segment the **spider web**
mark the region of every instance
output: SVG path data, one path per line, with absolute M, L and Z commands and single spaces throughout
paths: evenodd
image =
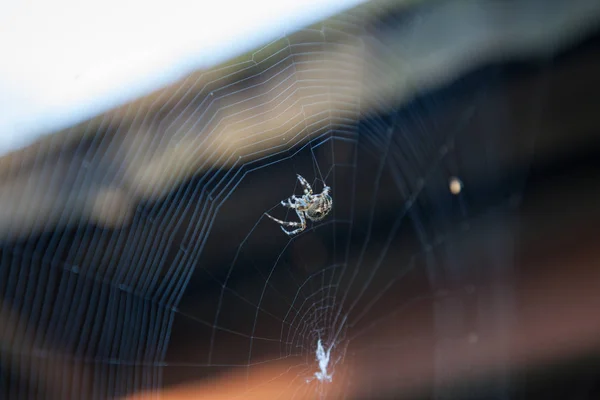
M 1 390 L 19 398 L 42 397 L 41 389 L 50 386 L 58 398 L 113 398 L 143 390 L 155 390 L 191 379 L 209 378 L 223 372 L 240 371 L 247 376 L 248 393 L 260 387 L 250 379 L 255 367 L 284 364 L 284 369 L 272 378 L 286 381 L 279 398 L 327 397 L 334 388 L 346 394 L 379 394 L 382 362 L 394 377 L 402 381 L 411 349 L 433 339 L 437 344 L 426 368 L 444 374 L 449 367 L 443 337 L 457 335 L 473 345 L 480 333 L 477 325 L 457 327 L 450 320 L 462 315 L 446 288 L 454 284 L 474 292 L 461 238 L 482 220 L 492 219 L 501 235 L 483 242 L 489 248 L 483 260 L 502 279 L 511 271 L 511 224 L 502 219 L 520 204 L 542 101 L 525 110 L 535 132 L 527 137 L 507 140 L 512 111 L 495 89 L 511 71 L 501 67 L 489 67 L 436 92 L 421 92 L 415 84 L 415 99 L 390 107 L 390 98 L 371 94 L 367 105 L 363 96 L 391 66 L 382 61 L 400 58 L 377 39 L 387 28 L 407 21 L 397 16 L 370 22 L 359 10 L 281 38 L 234 62 L 179 83 L 176 93 L 125 107 L 119 118 L 108 114 L 74 129 L 91 133 L 73 145 L 55 146 L 57 157 L 36 157 L 31 167 L 41 171 L 37 182 L 61 187 L 57 201 L 51 189 L 43 200 L 59 208 L 55 229 L 46 219 L 41 225 L 47 233 L 35 232 L 3 244 L 0 274 L 4 331 Z M 176 164 L 161 186 L 130 189 L 136 193 L 146 190 L 126 226 L 102 227 L 92 220 L 79 221 L 78 197 L 60 186 L 65 181 L 94 195 L 113 182 L 124 182 L 130 164 L 160 155 L 158 149 L 174 142 L 190 148 L 198 161 L 190 177 Z M 333 207 L 329 216 L 293 237 L 286 236 L 264 213 L 289 221 L 297 220 L 294 212 L 280 205 L 280 201 L 301 192 L 295 175 L 306 178 L 318 194 L 326 183 L 332 189 Z M 402 322 L 419 309 L 430 319 L 436 338 L 420 336 Z M 499 184 L 507 148 L 526 149 L 516 156 L 524 167 Z M 153 133 L 129 151 L 122 150 L 124 132 Z M 448 187 L 455 176 L 461 180 L 461 192 L 454 194 Z M 362 49 L 384 57 L 369 59 L 366 71 Z M 542 99 L 546 82 L 541 81 L 535 95 Z M 505 388 L 501 379 L 496 388 L 499 394 Z

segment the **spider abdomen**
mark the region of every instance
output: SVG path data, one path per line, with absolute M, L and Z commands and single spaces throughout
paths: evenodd
M 314 200 L 310 206 L 306 211 L 307 218 L 313 221 L 319 221 L 323 219 L 327 216 L 330 211 L 332 207 L 332 198 L 327 194 L 319 195 L 318 199 Z

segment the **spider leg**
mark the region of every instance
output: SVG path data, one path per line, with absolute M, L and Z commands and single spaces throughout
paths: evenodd
M 289 208 L 296 209 L 300 206 L 304 206 L 305 205 L 305 201 L 303 198 L 299 198 L 294 195 L 289 198 L 280 202 L 280 204 Z
M 310 185 L 301 175 L 297 174 L 297 177 L 304 190 L 304 194 L 306 195 L 307 194 L 312 195 L 313 193 L 312 189 Z
M 302 231 L 306 228 L 306 221 L 304 216 L 302 212 L 296 210 L 296 212 L 301 221 L 300 223 L 290 222 L 286 223 L 290 226 L 298 226 L 300 227 L 292 231 L 288 231 L 281 226 L 282 231 L 288 235 L 288 236 L 292 236 Z
M 267 213 L 265 213 L 265 215 L 274 221 L 282 225 L 297 227 L 301 226 L 301 223 L 297 222 L 284 221 L 271 216 Z
M 264 214 L 274 221 L 282 225 L 280 228 L 287 234 L 291 236 L 298 233 L 302 231 L 306 228 L 306 221 L 303 215 L 300 211 L 296 210 L 296 212 L 300 219 L 300 222 L 294 222 L 284 221 L 273 217 L 267 213 Z M 286 230 L 283 226 L 295 227 L 299 227 L 292 231 Z
M 289 198 L 281 201 L 281 205 L 291 208 L 295 208 L 295 205 L 298 199 L 294 196 L 293 196 Z

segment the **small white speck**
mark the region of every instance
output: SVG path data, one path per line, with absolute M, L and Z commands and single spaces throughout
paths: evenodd
M 449 181 L 449 188 L 452 194 L 457 195 L 461 192 L 463 185 L 461 181 L 461 180 L 456 177 L 452 177 Z

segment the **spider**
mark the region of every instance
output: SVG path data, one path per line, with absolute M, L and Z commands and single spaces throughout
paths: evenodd
M 267 213 L 265 213 L 269 218 L 281 225 L 280 227 L 284 233 L 291 236 L 301 232 L 306 229 L 306 219 L 313 221 L 319 221 L 325 218 L 331 210 L 333 204 L 329 186 L 325 186 L 323 190 L 320 194 L 314 194 L 310 185 L 301 175 L 297 175 L 297 178 L 304 190 L 304 195 L 300 197 L 293 195 L 286 200 L 281 201 L 281 205 L 295 210 L 301 222 L 295 222 L 283 221 L 273 217 Z M 298 227 L 297 229 L 290 231 L 286 230 L 283 226 Z

